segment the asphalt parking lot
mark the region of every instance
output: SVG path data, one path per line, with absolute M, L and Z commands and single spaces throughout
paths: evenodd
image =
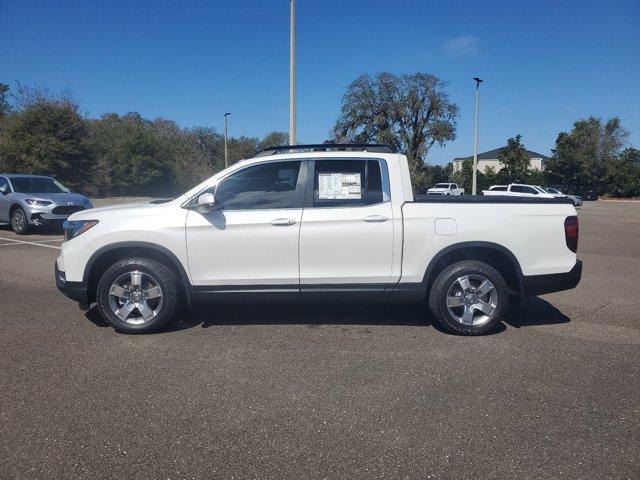
M 62 237 L 55 232 L 19 237 L 0 225 L 0 479 L 66 478 L 275 478 L 639 478 L 640 466 L 640 203 L 592 202 L 581 208 L 579 257 L 584 261 L 583 280 L 576 290 L 531 299 L 511 311 L 502 329 L 481 338 L 457 337 L 438 332 L 420 306 L 376 305 L 209 305 L 183 317 L 173 330 L 146 336 L 119 335 L 103 323 L 93 309 L 86 313 L 56 291 L 52 269 Z

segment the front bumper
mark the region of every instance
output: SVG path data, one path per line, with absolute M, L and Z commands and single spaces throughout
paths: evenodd
M 84 205 L 59 205 L 54 203 L 47 206 L 29 206 L 23 207 L 28 218 L 28 222 L 32 225 L 39 226 L 54 224 L 62 224 L 70 216 L 74 213 L 91 208 Z
M 553 274 L 529 276 L 522 276 L 522 295 L 526 297 L 561 291 L 572 289 L 576 287 L 581 280 L 582 266 L 582 262 L 578 259 L 574 266 L 569 272 L 557 274 Z
M 88 301 L 87 286 L 82 282 L 67 282 L 65 276 L 65 272 L 60 271 L 56 261 L 54 269 L 56 285 L 59 291 L 69 298 L 78 302 L 81 307 L 87 307 L 89 303 Z

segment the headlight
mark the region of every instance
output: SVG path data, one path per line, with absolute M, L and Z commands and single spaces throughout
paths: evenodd
M 65 241 L 70 240 L 80 235 L 88 230 L 98 224 L 98 220 L 90 220 L 68 221 L 68 220 L 63 223 L 63 227 L 65 234 Z
M 51 204 L 53 202 L 49 201 L 40 200 L 32 199 L 25 199 L 25 201 L 28 205 L 35 206 L 46 206 Z

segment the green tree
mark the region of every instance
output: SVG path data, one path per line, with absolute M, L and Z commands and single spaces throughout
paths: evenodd
M 471 193 L 472 189 L 473 165 L 473 160 L 468 159 L 463 161 L 461 167 L 457 172 L 453 173 L 453 181 L 458 184 L 458 188 L 464 188 L 466 193 Z M 482 172 L 477 172 L 477 180 L 479 180 Z
M 99 120 L 92 122 L 93 147 L 96 155 L 100 176 L 104 181 L 99 184 L 99 193 L 105 195 L 167 195 L 175 191 L 175 186 L 171 159 L 161 147 L 162 143 L 152 123 L 144 119 L 137 113 L 129 113 L 123 116 L 112 114 L 105 115 Z
M 415 191 L 421 191 L 429 183 L 430 175 L 425 169 L 425 159 L 430 148 L 435 145 L 442 146 L 447 142 L 455 139 L 456 121 L 458 114 L 458 107 L 451 102 L 445 90 L 445 82 L 430 74 L 422 73 L 396 75 L 388 73 L 380 73 L 374 77 L 362 75 L 348 86 L 342 101 L 341 114 L 333 129 L 334 140 L 338 142 L 350 141 L 388 144 L 407 155 Z
M 8 98 L 10 89 L 9 85 L 0 82 L 0 120 L 9 113 L 11 109 L 11 106 Z
M 524 183 L 528 178 L 530 166 L 530 159 L 523 144 L 521 135 L 516 135 L 516 137 L 508 139 L 506 148 L 501 151 L 498 157 L 502 166 L 499 172 L 500 181 L 507 184 L 512 183 Z
M 264 136 L 263 141 L 260 141 L 258 145 L 258 149 L 263 149 L 272 147 L 288 145 L 289 143 L 289 135 L 284 132 L 273 131 Z
M 609 193 L 614 196 L 627 197 L 636 197 L 640 196 L 640 150 L 633 148 L 626 148 L 618 158 L 610 163 L 606 178 Z
M 545 186 L 547 185 L 546 177 L 542 171 L 535 169 L 533 169 L 528 172 L 526 180 L 526 184 Z
M 550 184 L 561 184 L 566 191 L 575 192 L 586 190 L 595 190 L 602 194 L 607 191 L 606 174 L 610 167 L 619 156 L 627 141 L 628 133 L 622 126 L 619 118 L 615 117 L 605 122 L 600 118 L 590 117 L 591 118 L 576 121 L 571 132 L 562 132 L 558 135 L 552 157 L 546 164 L 545 174 Z
M 493 166 L 487 166 L 484 172 L 479 172 L 478 179 L 478 193 L 480 193 L 484 190 L 488 190 L 491 186 L 499 183 L 499 175 Z
M 87 124 L 79 113 L 77 104 L 68 96 L 54 97 L 40 91 L 35 94 L 23 88 L 19 108 L 6 115 L 2 123 L 2 132 L 0 144 L 0 158 L 2 162 L 2 169 L 13 172 L 48 175 L 52 176 L 74 189 L 84 191 L 90 188 L 93 170 L 93 156 Z

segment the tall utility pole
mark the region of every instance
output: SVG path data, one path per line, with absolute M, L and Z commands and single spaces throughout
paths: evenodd
M 474 153 L 473 164 L 472 187 L 472 194 L 476 196 L 477 190 L 477 155 L 478 133 L 479 102 L 479 87 L 483 80 L 477 77 L 473 77 L 476 83 L 476 92 L 475 115 L 474 138 Z
M 296 96 L 295 63 L 295 0 L 290 0 L 290 104 L 289 139 L 290 145 L 296 145 Z
M 224 114 L 224 156 L 225 168 L 229 167 L 228 166 L 228 116 L 232 114 L 229 112 Z

